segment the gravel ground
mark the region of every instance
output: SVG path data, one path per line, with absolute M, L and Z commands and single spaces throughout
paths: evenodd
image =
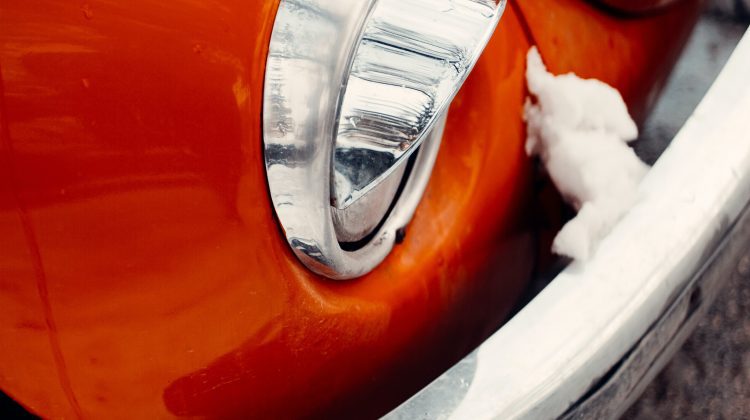
M 631 419 L 750 419 L 750 282 L 735 275 L 691 337 L 623 418 Z M 727 3 L 718 1 L 709 15 L 701 20 L 661 100 L 643 131 L 643 139 L 635 149 L 649 164 L 655 161 L 693 110 L 724 64 L 747 27 L 747 14 L 739 13 L 740 20 L 716 14 L 716 9 Z

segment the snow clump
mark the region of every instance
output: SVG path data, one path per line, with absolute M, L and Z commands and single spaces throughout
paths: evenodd
M 598 80 L 581 78 L 572 73 L 556 76 L 548 72 L 536 47 L 532 47 L 527 56 L 527 84 L 533 99 L 527 97 L 523 116 L 527 123 L 527 135 L 526 152 L 531 156 L 539 156 L 554 184 L 565 200 L 577 210 L 578 214 L 561 229 L 553 243 L 553 252 L 579 260 L 587 260 L 599 241 L 603 238 L 637 200 L 637 187 L 649 169 L 626 143 L 638 138 L 638 128 L 630 116 L 620 93 L 610 86 Z

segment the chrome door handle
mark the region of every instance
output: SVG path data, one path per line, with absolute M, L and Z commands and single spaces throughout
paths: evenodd
M 429 148 L 416 159 L 424 162 L 404 176 L 407 181 L 386 180 L 391 175 L 400 177 L 404 172 L 401 167 L 443 118 L 448 106 L 478 59 L 502 15 L 506 0 L 281 0 L 270 43 L 266 71 L 263 117 L 266 168 L 272 201 L 289 243 L 303 262 L 316 272 L 335 278 L 350 278 L 366 273 L 386 257 L 393 244 L 396 230 L 408 222 L 426 184 L 437 147 Z M 341 243 L 349 241 L 350 232 L 340 226 L 341 221 L 380 228 L 366 244 L 353 251 L 343 249 Z M 374 206 L 382 196 L 404 201 L 406 209 L 386 205 Z M 405 187 L 407 197 L 398 198 L 395 189 Z M 370 233 L 366 228 L 356 241 Z

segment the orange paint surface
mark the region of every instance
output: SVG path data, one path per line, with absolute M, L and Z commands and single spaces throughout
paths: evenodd
M 502 322 L 524 288 L 536 258 L 535 227 L 530 224 L 532 164 L 523 153 L 524 126 L 520 116 L 525 95 L 525 55 L 534 37 L 553 71 L 573 70 L 614 83 L 638 111 L 646 108 L 695 18 L 694 8 L 674 9 L 643 21 L 611 19 L 577 0 L 512 3 L 479 64 L 452 106 L 442 149 L 430 184 L 404 241 L 374 273 L 355 281 L 336 283 L 312 275 L 296 260 L 279 231 L 268 196 L 263 165 L 260 112 L 266 50 L 278 1 L 199 1 L 159 2 L 154 0 L 69 2 L 8 0 L 0 4 L 1 133 L 0 182 L 0 388 L 33 411 L 49 417 L 164 417 L 181 416 L 288 417 L 323 413 L 373 415 L 387 409 L 461 357 Z M 660 35 L 664 41 L 652 44 L 647 37 Z
M 514 1 L 511 5 L 522 13 L 531 38 L 538 47 L 551 72 L 556 73 L 574 72 L 582 77 L 599 79 L 620 89 L 635 119 L 640 122 L 645 118 L 648 108 L 658 96 L 691 31 L 703 4 L 703 0 L 681 0 L 676 5 L 642 17 L 634 17 L 605 13 L 587 1 L 575 0 Z

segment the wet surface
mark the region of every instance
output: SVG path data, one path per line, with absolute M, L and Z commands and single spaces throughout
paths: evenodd
M 734 276 L 691 337 L 623 418 L 628 419 L 731 419 L 750 418 L 750 276 Z M 720 4 L 712 7 L 712 13 L 701 20 L 663 96 L 643 130 L 641 142 L 636 146 L 639 155 L 649 163 L 653 163 L 663 151 L 711 85 L 747 27 L 746 15 L 741 23 L 734 18 L 716 14 Z M 745 267 L 741 261 L 737 269 Z

